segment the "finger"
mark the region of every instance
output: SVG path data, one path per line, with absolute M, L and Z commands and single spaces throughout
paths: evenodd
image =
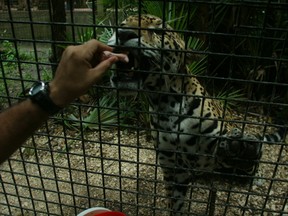
M 97 82 L 105 73 L 113 64 L 119 60 L 116 56 L 113 56 L 99 63 L 95 68 L 91 69 L 91 71 L 93 75 L 92 80 L 94 80 L 94 82 Z
M 103 59 L 101 60 L 104 60 L 110 57 L 115 56 L 117 57 L 119 61 L 125 62 L 128 63 L 129 61 L 129 59 L 127 55 L 122 53 L 113 53 L 109 51 L 103 51 Z
M 83 53 L 83 54 L 91 64 L 92 68 L 93 68 L 100 63 L 103 59 L 103 51 L 112 52 L 113 48 L 106 45 L 94 39 L 89 41 L 82 45 L 85 46 L 80 50 L 85 53 Z M 106 59 L 105 57 L 104 59 Z
M 91 49 L 95 52 L 94 53 L 98 52 L 96 53 L 100 53 L 104 51 L 112 51 L 113 49 L 113 48 L 98 41 L 94 39 L 90 40 L 84 44 L 85 48 L 87 47 L 87 49 Z

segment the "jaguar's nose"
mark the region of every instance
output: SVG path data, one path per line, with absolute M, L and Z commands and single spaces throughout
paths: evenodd
M 127 29 L 118 29 L 118 37 L 120 41 L 120 44 L 123 44 L 128 41 L 135 38 L 138 38 L 138 36 L 135 31 Z

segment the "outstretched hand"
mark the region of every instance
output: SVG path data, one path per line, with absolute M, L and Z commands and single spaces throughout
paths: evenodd
M 50 97 L 53 102 L 60 107 L 64 107 L 74 100 L 76 98 L 86 93 L 89 88 L 100 79 L 110 66 L 117 61 L 121 61 L 128 62 L 128 57 L 124 54 L 116 54 L 112 53 L 112 48 L 101 43 L 95 40 L 92 40 L 82 45 L 67 47 L 63 54 L 55 75 L 54 79 L 49 83 L 50 87 Z M 28 99 L 0 113 L 0 163 L 6 160 L 12 153 L 16 151 L 27 138 L 32 135 L 35 130 L 40 127 L 43 122 L 48 119 L 49 114 L 38 105 Z
M 123 61 L 127 63 L 128 59 L 127 55 L 123 54 L 111 55 L 112 48 L 96 40 L 91 40 L 86 43 L 82 45 L 74 46 L 68 46 L 65 50 L 63 54 L 55 75 L 54 79 L 50 83 L 50 96 L 54 103 L 60 107 L 64 107 L 74 100 L 76 98 L 86 93 L 91 86 L 101 79 L 104 74 L 112 65 L 114 63 L 118 61 Z

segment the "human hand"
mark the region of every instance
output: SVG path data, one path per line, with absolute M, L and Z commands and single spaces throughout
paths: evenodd
M 104 74 L 112 65 L 114 63 L 118 61 L 123 61 L 127 63 L 128 59 L 127 55 L 123 54 L 111 55 L 112 48 L 108 46 L 103 44 L 96 40 L 91 40 L 86 43 L 82 45 L 74 46 L 68 46 L 63 53 L 61 60 L 56 71 L 55 77 L 50 83 L 50 96 L 53 102 L 60 107 L 65 107 L 75 99 L 86 93 L 91 86 L 98 81 L 99 81 Z

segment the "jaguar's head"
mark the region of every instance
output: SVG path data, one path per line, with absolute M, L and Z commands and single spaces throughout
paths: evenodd
M 141 17 L 137 16 L 131 16 L 121 23 L 121 26 L 108 41 L 108 45 L 115 47 L 114 52 L 124 53 L 128 54 L 129 59 L 129 63 L 125 63 L 121 62 L 117 63 L 114 69 L 114 73 L 111 78 L 111 84 L 119 89 L 133 90 L 143 88 L 150 90 L 161 89 L 165 86 L 169 86 L 169 81 L 174 73 L 185 73 L 186 69 L 186 59 L 188 55 L 185 52 L 185 43 L 178 33 L 175 33 L 171 27 L 167 24 L 163 23 L 162 19 L 151 15 L 142 15 Z

